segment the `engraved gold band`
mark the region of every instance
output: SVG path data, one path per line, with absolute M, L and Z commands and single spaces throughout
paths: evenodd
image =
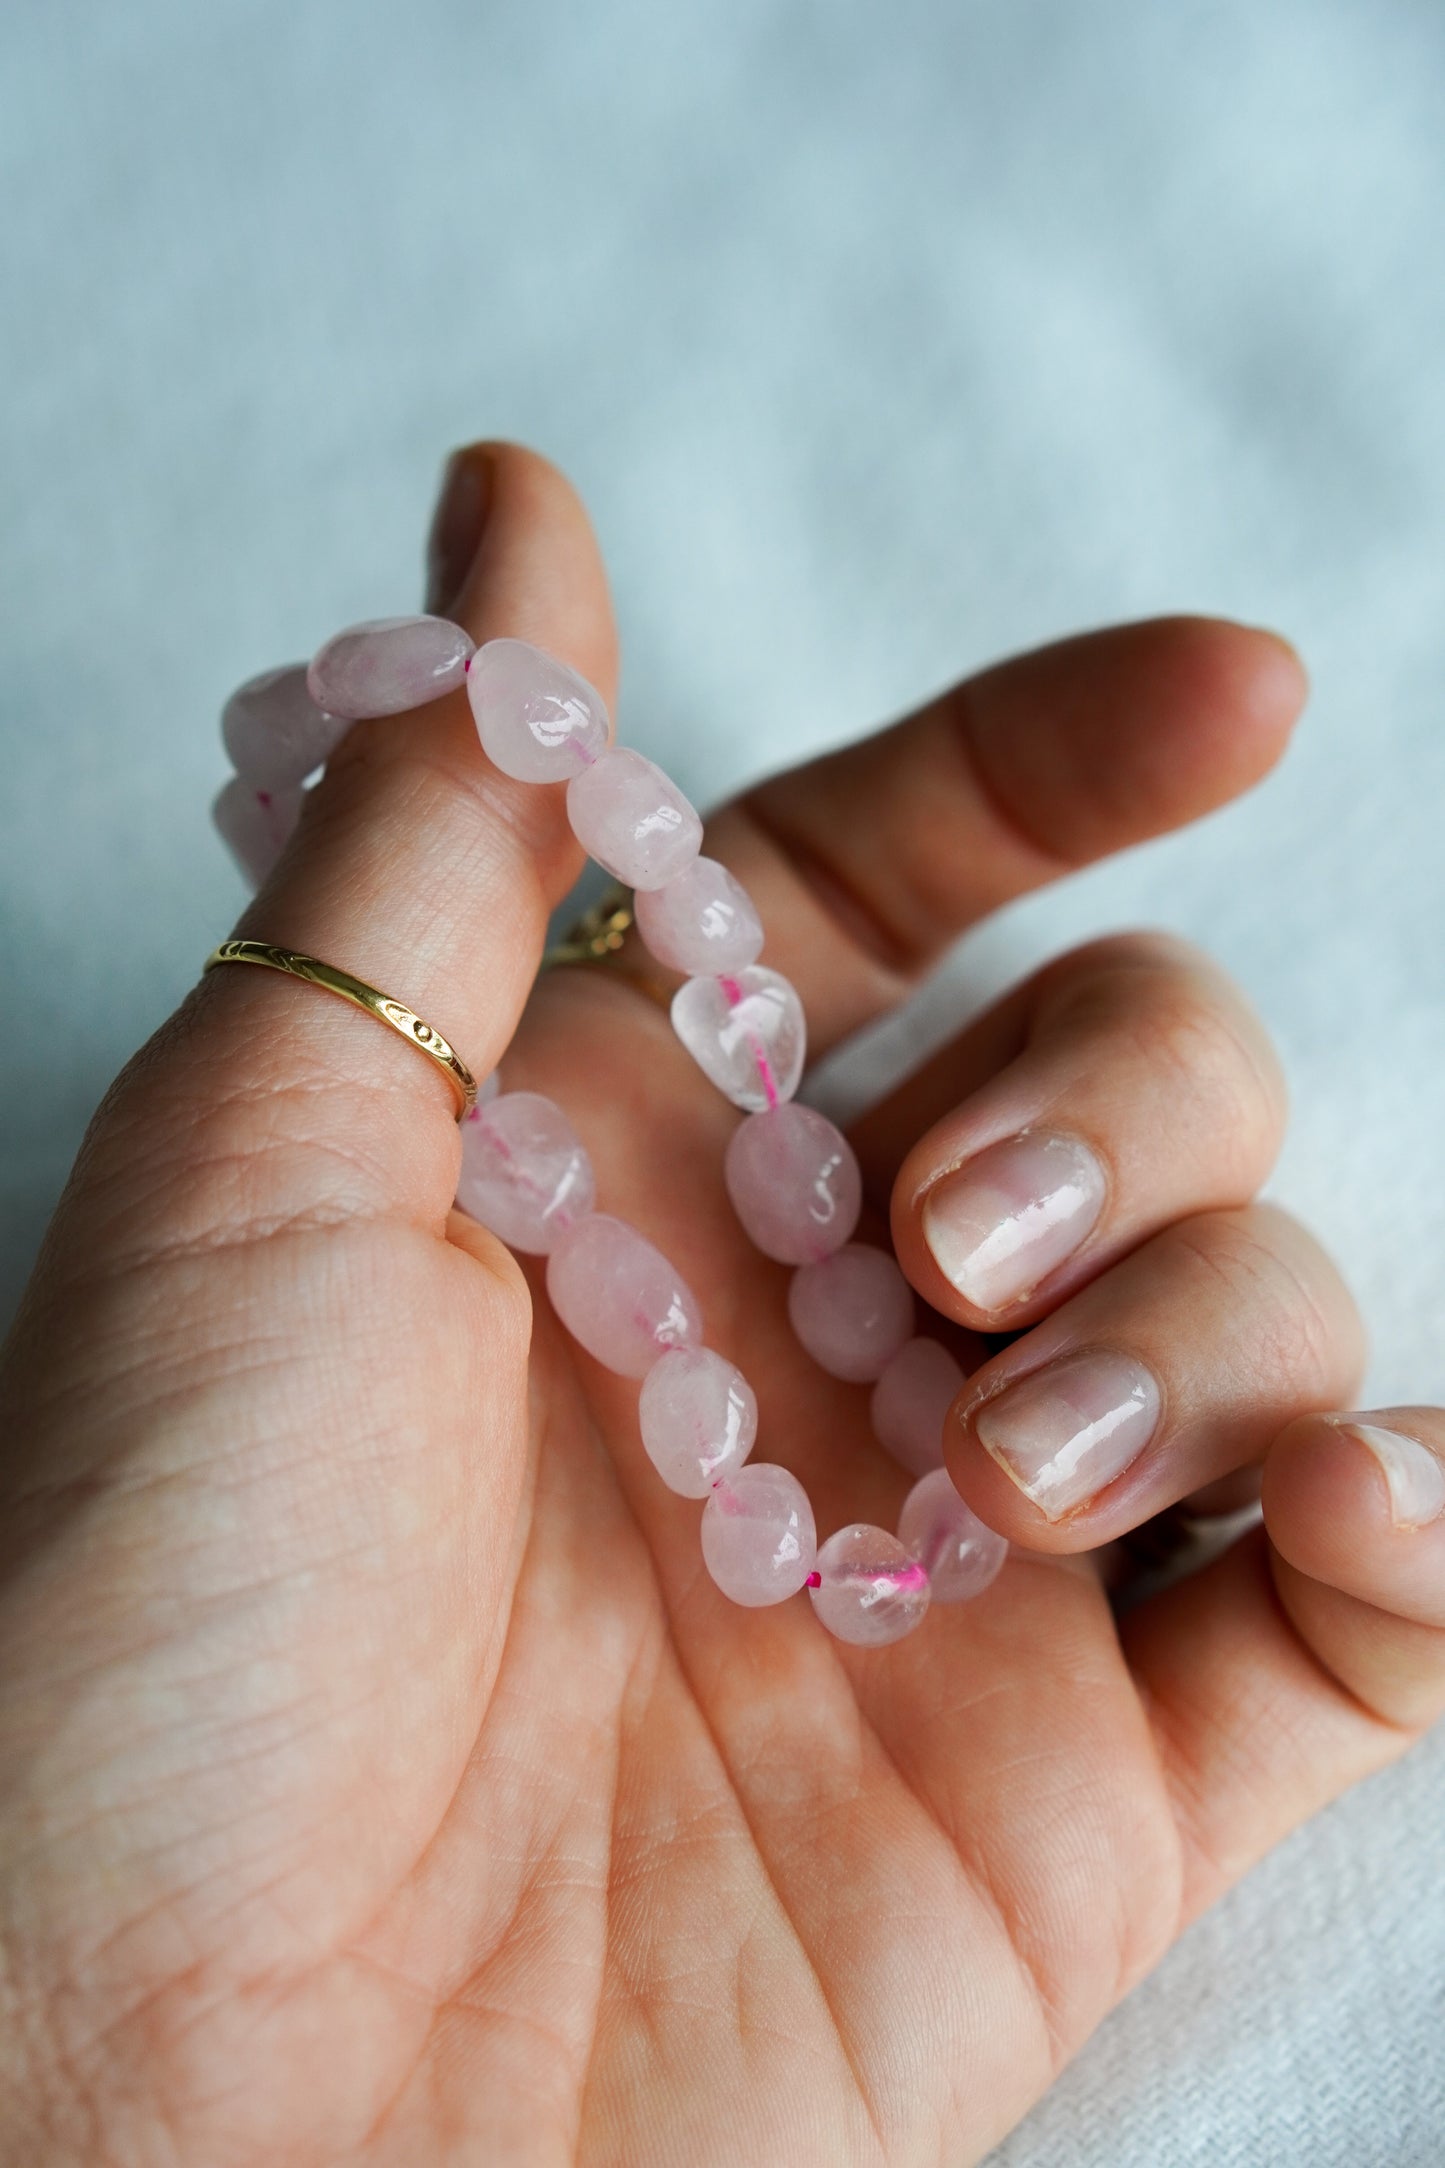
M 457 1099 L 459 1123 L 472 1111 L 477 1095 L 477 1081 L 447 1040 L 410 1008 L 349 973 L 302 952 L 295 952 L 255 940 L 231 939 L 218 946 L 205 961 L 205 973 L 223 964 L 251 964 L 278 971 L 315 985 L 342 998 L 380 1020 L 424 1054 L 444 1073 Z

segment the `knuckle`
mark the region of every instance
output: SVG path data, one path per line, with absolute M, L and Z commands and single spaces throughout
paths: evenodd
M 1136 1069 L 1154 1080 L 1154 1090 L 1168 1105 L 1174 1118 L 1206 1136 L 1216 1160 L 1222 1152 L 1233 1183 L 1246 1195 L 1262 1180 L 1276 1153 L 1286 1120 L 1287 1090 L 1282 1065 L 1265 1029 L 1244 995 L 1212 960 L 1191 945 L 1168 935 L 1119 935 L 1091 945 L 1063 962 L 1072 968 L 1046 989 L 1039 1021 L 1050 1031 L 1062 1030 L 1107 1047 L 1116 1066 L 1122 1053 Z
M 1268 1373 L 1321 1407 L 1330 1407 L 1351 1396 L 1364 1360 L 1363 1328 L 1354 1300 L 1331 1257 L 1302 1225 L 1277 1206 L 1257 1205 L 1238 1211 L 1201 1215 L 1175 1229 L 1176 1240 L 1198 1268 L 1223 1283 L 1228 1311 L 1245 1322 L 1249 1348 Z

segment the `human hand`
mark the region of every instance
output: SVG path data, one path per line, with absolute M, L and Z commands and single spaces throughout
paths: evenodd
M 950 1466 L 969 1501 L 1019 1545 L 987 1594 L 874 1653 L 831 1641 L 802 1601 L 744 1613 L 701 1570 L 696 1508 L 659 1485 L 637 1439 L 636 1392 L 565 1340 L 527 1270 L 451 1206 L 459 1150 L 447 1088 L 425 1063 L 355 1012 L 264 971 L 213 974 L 117 1083 L 89 1135 L 8 1351 L 0 1619 L 0 2061 L 6 2158 L 52 2162 L 813 2164 L 976 2160 L 1199 1910 L 1300 1818 L 1408 1745 L 1445 1690 L 1445 1524 L 1397 1526 L 1444 1496 L 1445 1417 L 1417 1408 L 1371 1418 L 1433 1448 L 1380 1445 L 1396 1476 L 1338 1419 L 1358 1379 L 1360 1331 L 1334 1268 L 1285 1214 L 1250 1202 L 1278 1145 L 1283 1096 L 1261 1029 L 1211 964 L 1173 940 L 1129 935 L 1063 957 L 1006 998 L 855 1130 L 871 1197 L 922 1297 L 963 1328 L 1001 1335 L 950 1420 Z M 721 1152 L 735 1118 L 621 974 L 561 971 L 532 989 L 547 914 L 578 870 L 556 792 L 512 784 L 487 765 L 459 700 L 352 730 L 243 930 L 341 962 L 415 1005 L 473 1064 L 559 1099 L 590 1149 L 603 1198 L 674 1258 L 762 1404 L 760 1451 L 803 1476 L 824 1532 L 851 1518 L 891 1524 L 909 1480 L 872 1441 L 864 1391 L 822 1376 L 786 1330 L 783 1272 L 750 1250 L 724 1199 Z M 992 671 L 884 735 L 765 785 L 717 816 L 707 842 L 758 900 L 773 963 L 803 992 L 815 1054 L 893 1003 L 951 937 L 1012 895 L 1222 802 L 1273 763 L 1303 696 L 1298 664 L 1268 635 L 1183 619 L 1075 640 Z M 486 514 L 459 593 L 438 598 L 479 639 L 514 633 L 564 656 L 612 697 L 614 638 L 599 558 L 576 499 L 540 460 L 497 446 L 464 456 Z M 966 1302 L 925 1241 L 924 1198 L 971 1154 L 1027 1128 L 1086 1139 L 1106 1173 L 1100 1216 L 1023 1300 L 993 1312 Z M 1015 1374 L 1080 1347 L 1147 1366 L 1163 1410 L 1145 1449 L 1095 1497 L 1050 1520 L 982 1447 L 973 1416 Z M 1262 1462 L 1266 1529 L 1116 1624 L 1094 1561 L 1099 1548 L 1173 1503 Z M 992 1301 L 1005 1283 L 967 1278 L 978 1197 L 937 1238 L 955 1276 Z

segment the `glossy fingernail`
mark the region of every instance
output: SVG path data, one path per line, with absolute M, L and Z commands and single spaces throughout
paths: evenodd
M 481 540 L 490 496 L 490 461 L 473 450 L 453 455 L 446 468 L 428 539 L 425 608 L 431 614 L 446 615 L 459 598 Z
M 1019 1302 L 1073 1253 L 1098 1220 L 1106 1195 L 1106 1176 L 1097 1156 L 1080 1138 L 1061 1134 L 1025 1133 L 988 1147 L 928 1191 L 922 1210 L 922 1232 L 933 1258 L 949 1283 L 975 1308 L 991 1314 Z
M 1090 1350 L 1063 1357 L 986 1400 L 972 1417 L 975 1433 L 999 1466 L 1049 1520 L 1055 1521 L 1085 1505 L 1128 1468 L 1148 1444 L 1159 1421 L 1161 1402 L 1157 1381 L 1145 1365 L 1122 1353 Z
M 1362 1423 L 1353 1423 L 1342 1426 L 1372 1453 L 1385 1478 L 1393 1524 L 1406 1529 L 1424 1528 L 1445 1514 L 1445 1462 L 1416 1440 L 1383 1427 Z

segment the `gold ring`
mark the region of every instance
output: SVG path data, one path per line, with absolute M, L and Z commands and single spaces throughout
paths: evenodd
M 624 947 L 636 921 L 632 891 L 615 882 L 573 925 L 561 941 L 545 949 L 538 972 L 545 973 L 562 966 L 608 963 L 617 958 L 616 972 L 661 1009 L 669 1010 L 673 990 L 654 975 L 623 960 Z
M 573 926 L 561 942 L 547 948 L 542 958 L 540 969 L 546 971 L 562 965 L 600 961 L 620 951 L 636 921 L 632 892 L 619 884 L 613 884 Z
M 380 1020 L 429 1057 L 447 1078 L 458 1101 L 457 1121 L 464 1120 L 476 1102 L 477 1080 L 446 1039 L 407 1006 L 347 972 L 302 952 L 292 951 L 255 940 L 231 939 L 217 947 L 206 960 L 204 973 L 224 964 L 252 964 L 275 970 L 325 989 Z

